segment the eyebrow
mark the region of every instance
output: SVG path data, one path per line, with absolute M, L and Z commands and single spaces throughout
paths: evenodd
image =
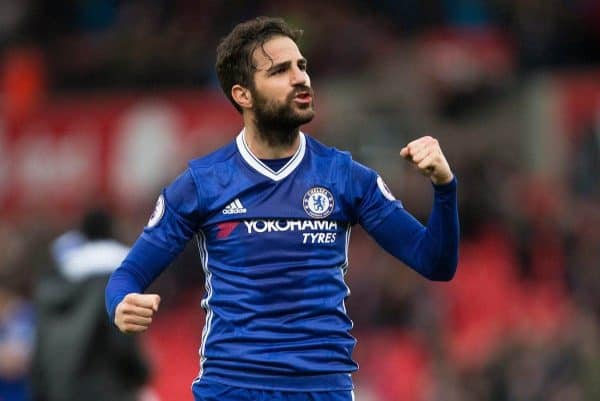
M 286 68 L 290 66 L 292 62 L 290 61 L 285 61 L 280 63 L 274 64 L 269 68 L 265 71 L 268 73 L 269 73 L 277 69 L 282 67 L 286 67 Z M 298 63 L 307 64 L 307 60 L 304 58 L 300 58 L 299 60 L 298 58 Z

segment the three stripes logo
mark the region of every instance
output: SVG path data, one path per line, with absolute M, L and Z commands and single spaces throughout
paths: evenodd
M 227 215 L 238 214 L 246 213 L 247 209 L 243 206 L 239 199 L 240 198 L 237 198 L 233 201 L 222 210 L 222 213 Z

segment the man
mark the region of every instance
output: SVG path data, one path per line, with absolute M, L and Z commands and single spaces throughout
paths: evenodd
M 129 249 L 114 239 L 111 215 L 99 208 L 85 212 L 79 229 L 67 232 L 54 241 L 51 248 L 57 270 L 42 278 L 38 283 L 35 294 L 38 319 L 36 341 L 32 367 L 33 401 L 63 401 L 78 400 L 101 401 L 137 401 L 149 377 L 147 362 L 142 353 L 136 338 L 123 336 L 116 332 L 106 319 L 102 302 L 107 281 L 110 275 L 127 254 Z
M 125 334 L 146 331 L 161 302 L 157 294 L 142 294 L 155 277 L 172 261 L 192 236 L 196 236 L 206 279 L 206 295 L 201 303 L 207 314 L 200 351 L 200 373 L 192 387 L 196 401 L 231 400 L 352 400 L 352 373 L 358 367 L 350 357 L 356 340 L 348 333 L 352 326 L 343 302 L 350 291 L 344 282 L 351 225 L 359 223 L 388 251 L 431 280 L 450 280 L 457 266 L 458 226 L 455 180 L 436 140 L 427 136 L 411 142 L 399 152 L 434 182 L 434 208 L 426 228 L 407 213 L 375 172 L 353 161 L 348 153 L 326 147 L 299 130 L 300 126 L 311 121 L 315 113 L 307 63 L 296 43 L 302 31 L 293 30 L 281 20 L 263 17 L 237 25 L 218 47 L 216 69 L 225 94 L 243 117 L 244 128 L 233 143 L 207 156 L 190 162 L 188 169 L 163 191 L 147 226 L 120 268 L 114 273 L 106 289 L 106 304 L 111 320 Z

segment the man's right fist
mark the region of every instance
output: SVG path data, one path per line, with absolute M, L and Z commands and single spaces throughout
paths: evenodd
M 122 301 L 118 305 L 116 309 L 114 323 L 123 333 L 137 333 L 147 330 L 152 321 L 153 314 L 158 311 L 160 300 L 160 296 L 156 294 L 146 294 L 130 293 L 124 297 Z

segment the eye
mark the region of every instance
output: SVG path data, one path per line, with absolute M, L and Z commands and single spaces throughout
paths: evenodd
M 271 72 L 271 75 L 277 75 L 282 73 L 285 72 L 286 68 L 285 67 L 281 67 L 279 68 L 278 68 Z

